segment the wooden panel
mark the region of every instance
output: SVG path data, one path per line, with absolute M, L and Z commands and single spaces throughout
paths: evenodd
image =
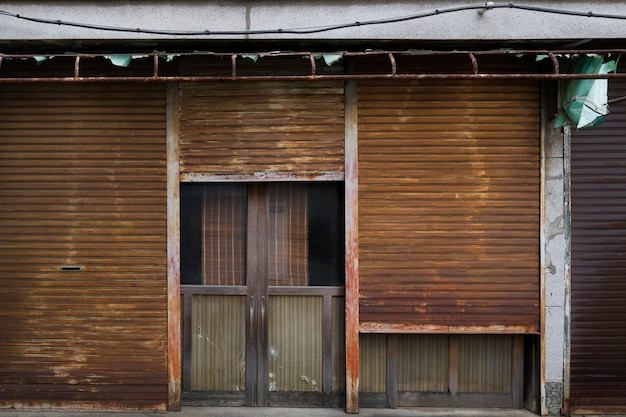
M 180 148 L 182 180 L 219 180 L 230 179 L 263 180 L 322 178 L 343 179 L 343 168 L 344 127 L 343 120 L 343 85 L 339 82 L 318 82 L 314 83 L 298 82 L 285 83 L 275 82 L 253 83 L 180 83 Z
M 386 335 L 372 334 L 364 334 L 359 337 L 359 351 L 360 355 L 359 360 L 360 369 L 359 371 L 360 379 L 359 392 L 386 392 L 386 358 L 387 354 L 386 345 Z
M 167 284 L 165 91 L 162 85 L 37 85 L 1 85 L 0 118 L 0 331 L 3 343 L 0 347 L 0 387 L 3 406 L 165 409 L 167 402 Z
M 346 367 L 345 352 L 345 297 L 332 297 L 332 313 L 331 317 L 332 325 L 332 375 L 330 392 L 345 392 Z
M 448 392 L 448 336 L 444 335 L 399 335 L 399 379 L 398 390 L 402 392 Z
M 245 363 L 246 342 L 245 335 L 246 321 L 245 296 L 199 295 L 193 296 L 191 327 L 192 331 L 191 344 L 191 391 L 245 391 Z
M 512 369 L 512 336 L 504 335 L 460 335 L 459 340 L 459 383 L 458 392 L 463 393 L 511 393 Z
M 626 106 L 623 102 L 611 107 L 610 114 L 602 125 L 590 130 L 572 131 L 571 154 L 571 210 L 572 290 L 571 311 L 571 368 L 570 398 L 571 412 L 577 414 L 626 414 L 626 305 L 623 301 L 626 297 L 624 244 L 626 236 Z M 626 96 L 626 83 L 616 81 L 609 84 L 611 98 Z
M 396 326 L 407 331 L 478 331 L 537 332 L 539 328 L 539 216 L 540 166 L 539 85 L 534 82 L 415 81 L 402 83 L 370 82 L 360 84 L 358 92 L 359 130 L 359 259 L 360 317 L 362 331 L 386 331 Z
M 268 314 L 269 325 L 268 345 L 268 391 L 322 391 L 322 297 L 293 296 L 271 296 Z

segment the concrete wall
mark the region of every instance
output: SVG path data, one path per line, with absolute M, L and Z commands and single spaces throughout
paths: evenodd
M 26 1 L 22 0 L 0 1 L 0 10 L 24 16 L 110 26 L 167 30 L 187 30 L 238 31 L 268 29 L 314 27 L 408 16 L 446 10 L 460 6 L 479 5 L 483 2 L 455 1 L 399 1 L 369 0 L 251 1 L 224 0 L 218 1 L 163 1 L 159 0 L 109 1 Z M 114 32 L 38 23 L 0 14 L 0 40 L 74 39 L 78 40 L 101 39 L 172 39 L 347 39 L 464 40 L 499 40 L 534 39 L 541 40 L 603 38 L 612 39 L 622 37 L 626 30 L 626 20 L 572 16 L 507 8 L 491 9 L 480 15 L 476 10 L 459 11 L 403 22 L 357 27 L 304 35 L 289 34 L 239 35 L 190 37 Z M 571 11 L 626 15 L 626 3 L 620 0 L 570 1 L 522 1 L 518 5 L 530 5 Z M 503 6 L 507 3 L 495 3 Z

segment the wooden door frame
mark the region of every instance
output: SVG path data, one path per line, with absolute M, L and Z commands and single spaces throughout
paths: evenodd
M 179 140 L 180 133 L 179 104 L 179 81 L 170 81 L 166 83 L 167 99 L 167 115 L 166 119 L 167 141 L 167 252 L 168 268 L 167 272 L 168 346 L 167 366 L 168 370 L 168 411 L 180 411 L 182 390 L 182 368 L 190 358 L 183 359 L 181 317 L 190 316 L 191 303 L 185 303 L 185 312 L 181 312 L 180 259 L 180 184 L 181 178 L 188 181 L 192 178 L 208 180 L 218 178 L 208 175 L 195 177 L 190 174 L 181 174 Z M 246 403 L 255 403 L 260 397 L 261 403 L 268 404 L 268 391 L 259 389 L 262 385 L 267 386 L 267 372 L 264 372 L 265 384 L 255 384 L 254 394 L 246 393 Z M 248 332 L 256 332 L 256 337 L 267 343 L 267 324 L 259 329 L 259 324 L 251 321 L 246 330 Z M 332 173 L 324 172 L 314 178 L 320 181 L 329 181 L 344 180 L 344 174 L 336 172 Z M 329 305 L 331 296 L 344 296 L 344 288 L 329 289 L 330 295 L 323 293 L 325 306 Z M 252 290 L 248 290 L 246 304 L 247 312 L 260 308 L 261 304 L 252 305 L 251 300 Z M 259 355 L 267 352 L 246 351 L 246 360 Z M 265 310 L 268 298 L 267 285 L 264 285 L 265 291 L 261 296 Z M 245 177 L 245 180 L 258 181 L 257 186 L 263 181 L 257 177 Z M 326 371 L 324 385 L 329 386 L 330 372 Z M 191 300 L 192 296 L 190 291 L 183 291 L 185 299 Z M 356 314 L 350 316 L 358 324 L 358 302 Z M 358 374 L 358 335 L 356 336 L 357 350 L 356 365 Z M 348 83 L 356 92 L 356 81 L 349 81 Z M 329 350 L 325 347 L 324 358 L 328 360 Z M 289 175 L 285 177 L 278 175 L 279 179 L 295 178 Z M 356 152 L 352 152 L 353 160 L 356 163 Z M 262 278 L 267 283 L 267 270 Z M 340 404 L 343 402 L 334 400 L 333 404 Z M 256 232 L 256 236 L 263 236 L 263 233 Z M 325 336 L 330 330 L 326 325 Z M 351 327 L 358 333 L 358 326 Z M 247 372 L 246 378 L 253 376 Z M 356 264 L 352 270 L 356 272 Z M 328 404 L 325 398 L 323 404 Z M 350 226 L 350 230 L 357 230 Z M 346 262 L 351 258 L 346 257 Z M 357 173 L 355 168 L 352 172 Z
M 268 272 L 267 263 L 262 261 L 266 259 L 268 254 L 267 237 L 269 225 L 269 185 L 256 183 L 247 185 L 247 198 L 248 210 L 247 235 L 246 276 L 247 298 L 246 306 L 248 313 L 246 320 L 247 333 L 246 350 L 246 405 L 251 406 L 266 406 L 268 402 L 267 350 L 268 328 L 266 316 L 267 308 L 267 295 Z
M 218 406 L 240 406 L 244 405 L 252 407 L 305 405 L 320 407 L 339 407 L 343 405 L 343 392 L 332 392 L 333 361 L 332 302 L 333 297 L 345 297 L 344 287 L 334 286 L 311 286 L 305 287 L 269 286 L 269 265 L 267 261 L 269 249 L 267 238 L 270 224 L 270 183 L 247 183 L 246 266 L 246 286 L 185 285 L 179 290 L 183 298 L 182 366 L 184 370 L 182 377 L 183 399 L 187 405 Z M 246 332 L 246 364 L 245 391 L 236 392 L 220 391 L 190 391 L 191 383 L 192 336 L 191 322 L 193 314 L 192 305 L 194 295 L 232 295 L 245 296 Z M 269 392 L 268 359 L 269 323 L 267 312 L 271 296 L 314 296 L 322 298 L 322 365 L 322 392 Z

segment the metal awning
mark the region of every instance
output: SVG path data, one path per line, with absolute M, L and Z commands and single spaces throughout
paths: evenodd
M 565 58 L 575 55 L 589 54 L 616 57 L 626 52 L 626 49 L 596 50 L 515 50 L 499 49 L 482 51 L 424 51 L 420 50 L 347 52 L 290 52 L 232 53 L 201 52 L 179 53 L 164 52 L 111 54 L 68 53 L 64 54 L 0 54 L 0 84 L 15 83 L 50 82 L 156 82 L 179 81 L 250 81 L 293 80 L 348 80 L 371 79 L 527 79 L 550 80 L 591 79 L 626 79 L 626 72 L 615 72 L 607 74 L 587 74 L 565 73 L 560 70 L 559 59 Z M 260 57 L 299 57 L 307 59 L 310 63 L 310 70 L 305 74 L 293 75 L 283 74 L 241 75 L 237 64 L 251 56 Z M 173 59 L 191 56 L 221 58 L 230 60 L 230 74 L 212 74 L 187 76 L 161 74 L 163 63 Z M 73 60 L 72 76 L 19 76 L 3 74 L 3 64 L 9 60 L 34 59 L 38 61 L 60 58 Z M 86 61 L 103 58 L 127 61 L 135 59 L 152 60 L 152 70 L 150 74 L 134 76 L 98 75 L 82 75 L 81 66 Z M 467 60 L 471 70 L 466 72 L 420 72 L 416 69 L 398 71 L 397 60 L 407 56 L 427 60 L 434 57 L 454 57 Z M 359 73 L 324 73 L 318 70 L 317 60 L 322 56 L 331 56 L 335 59 L 340 59 L 357 61 L 364 58 L 378 57 L 385 59 L 387 63 L 385 72 L 368 72 L 367 68 Z M 487 57 L 530 57 L 536 60 L 548 60 L 550 64 L 545 72 L 499 72 L 482 71 L 481 60 Z

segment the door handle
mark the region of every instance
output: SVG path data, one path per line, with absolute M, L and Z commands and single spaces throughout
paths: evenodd
M 261 318 L 262 322 L 265 322 L 265 313 L 266 307 L 265 296 L 262 296 L 261 299 Z
M 249 318 L 251 323 L 253 322 L 254 316 L 254 296 L 250 296 L 249 313 Z

